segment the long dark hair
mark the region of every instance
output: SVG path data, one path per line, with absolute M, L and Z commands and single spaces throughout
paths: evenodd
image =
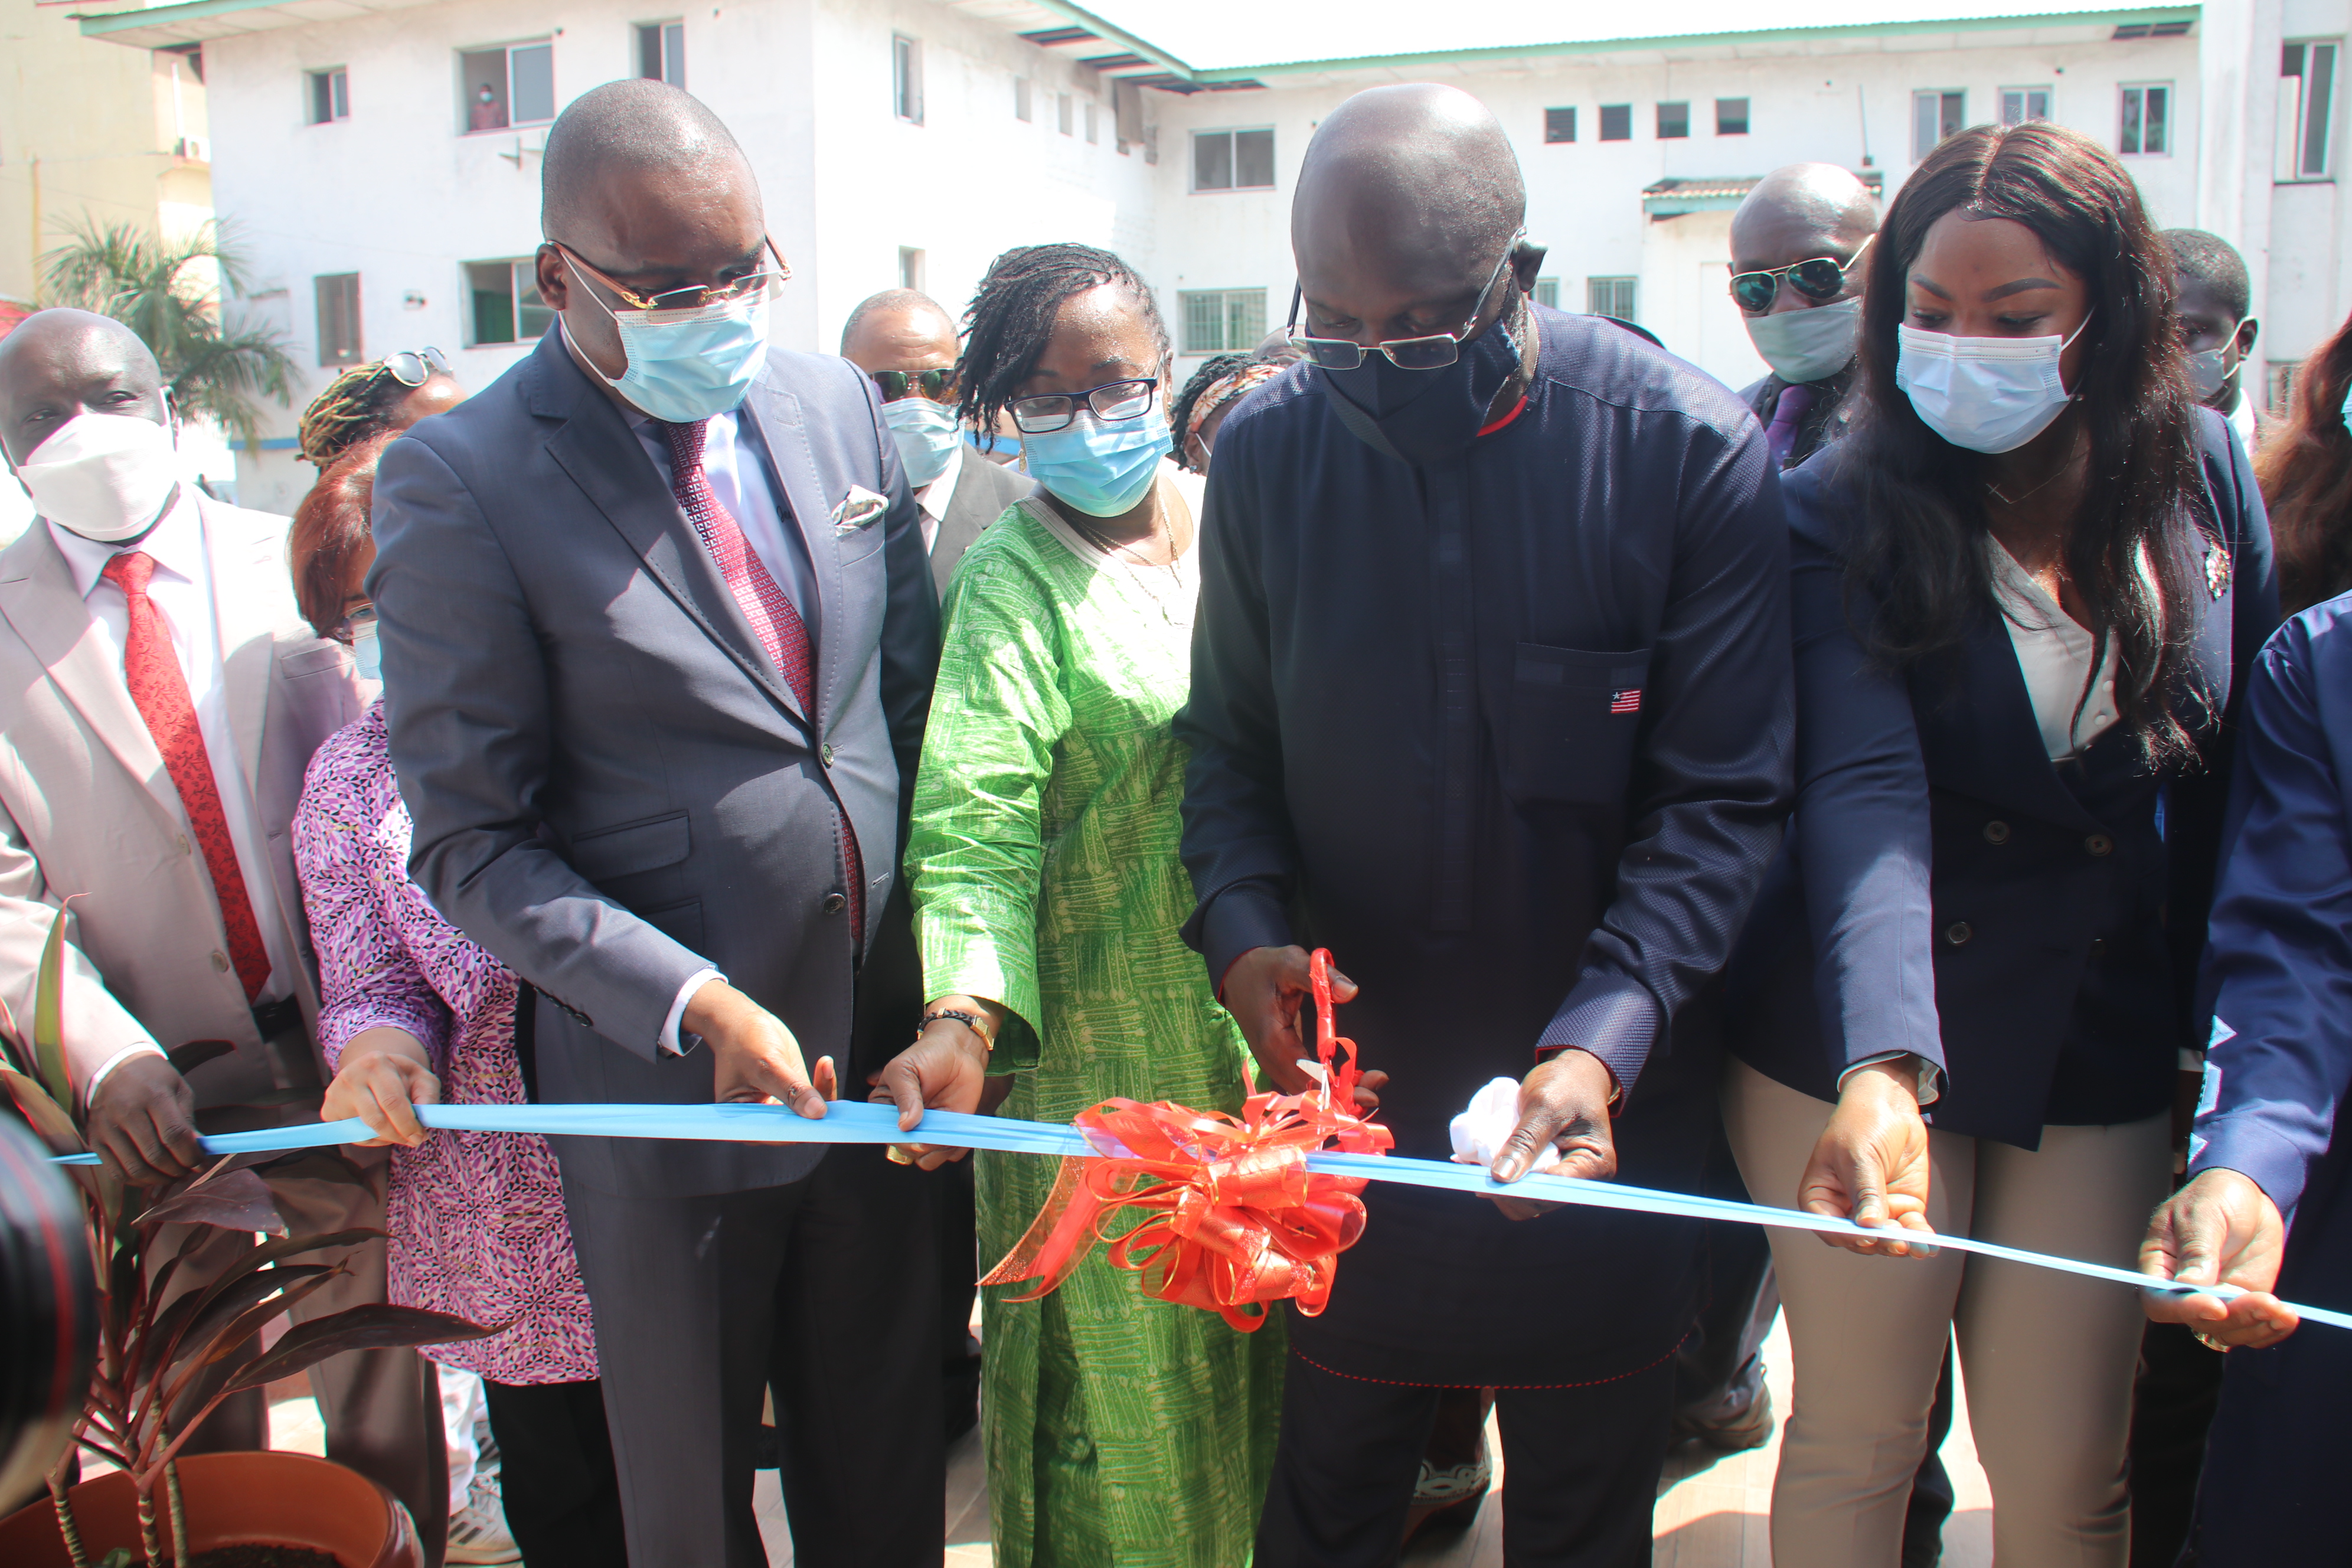
M 2267 507 L 2276 545 L 2284 609 L 2290 615 L 2352 588 L 2352 438 L 2341 412 L 2348 385 L 2352 387 L 2352 320 L 2348 320 L 2328 341 L 2306 358 L 2295 374 L 2289 414 L 2282 427 L 2267 432 L 2253 467 Z
M 1908 275 L 1933 225 L 1948 214 L 2011 220 L 2032 231 L 2055 261 L 2084 280 L 2091 305 L 2074 405 L 2061 417 L 2079 424 L 2089 458 L 2084 493 L 2064 547 L 2064 572 L 2090 611 L 2095 670 L 2115 647 L 2118 718 L 2151 763 L 2187 760 L 2190 741 L 2176 709 L 2204 698 L 2182 689 L 2185 648 L 2195 628 L 2189 560 L 2169 532 L 2179 517 L 2196 517 L 2200 487 L 2189 397 L 2174 318 L 2172 256 L 2145 212 L 2133 179 L 2115 156 L 2082 134 L 2045 122 L 1970 129 L 1947 139 L 1908 178 L 1888 212 L 1869 261 L 1860 353 L 1864 393 L 1854 430 L 1833 460 L 1858 503 L 1859 523 L 1846 582 L 1862 636 L 1882 666 L 1905 670 L 1955 653 L 1992 596 L 1985 555 L 1987 458 L 1943 440 L 1919 416 L 1896 382 L 1899 325 L 1906 316 Z
M 991 265 L 967 310 L 958 416 L 971 428 L 988 433 L 992 446 L 997 419 L 1018 393 L 1048 345 L 1060 307 L 1072 297 L 1105 284 L 1119 283 L 1133 295 L 1154 339 L 1164 374 L 1170 353 L 1170 338 L 1150 289 L 1127 263 L 1111 252 L 1088 246 L 1064 243 L 1017 247 L 1002 254 Z

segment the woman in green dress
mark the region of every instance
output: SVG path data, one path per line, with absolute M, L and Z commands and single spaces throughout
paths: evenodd
M 1010 410 L 1038 489 L 983 532 L 960 565 L 946 599 L 945 647 L 914 802 L 908 860 L 925 973 L 925 1045 L 966 1063 L 952 1110 L 981 1100 L 980 1071 L 1011 1077 L 1003 1114 L 1060 1122 L 1112 1096 L 1234 1111 L 1244 1098 L 1246 1046 L 1179 932 L 1193 900 L 1178 852 L 1185 751 L 1170 731 L 1188 689 L 1200 483 L 1165 460 L 1168 338 L 1148 289 L 1109 252 L 1065 244 L 1009 251 L 990 268 L 969 314 L 961 415 L 981 430 Z M 1245 1336 L 1212 1312 L 1151 1300 L 1097 1250 L 1055 1292 L 1036 1302 L 1010 1302 L 1029 1287 L 990 1287 L 984 1295 L 984 1410 L 996 1562 L 1004 1568 L 1233 1568 L 1248 1561 L 1271 1462 L 1285 1351 L 1279 1315 Z M 1056 1165 L 1036 1156 L 981 1153 L 977 1172 L 982 1260 L 1002 1257 L 1046 1202 Z

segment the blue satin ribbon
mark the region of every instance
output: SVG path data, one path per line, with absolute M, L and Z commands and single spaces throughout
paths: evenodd
M 867 1102 L 830 1101 L 824 1120 L 806 1119 L 782 1106 L 760 1104 L 645 1105 L 419 1105 L 413 1108 L 422 1126 L 447 1131 L 751 1142 L 908 1143 L 1059 1156 L 1094 1156 L 1118 1152 L 1097 1148 L 1072 1126 L 934 1110 L 928 1110 L 915 1133 L 900 1131 L 895 1106 Z M 1404 1157 L 1326 1152 L 1308 1156 L 1310 1171 L 1486 1195 L 1507 1195 L 1622 1211 L 1887 1239 L 1891 1231 L 1859 1226 L 1849 1220 L 1774 1207 L 1538 1173 L 1509 1184 L 1496 1183 L 1484 1166 Z M 2237 1287 L 2186 1285 L 2123 1268 L 2035 1253 L 1964 1236 L 1905 1232 L 1906 1241 L 2026 1264 L 2171 1295 L 2206 1294 L 2225 1301 L 2245 1293 Z M 199 1138 L 202 1149 L 217 1156 L 362 1143 L 374 1135 L 363 1120 L 353 1119 Z M 2352 1330 L 2352 1313 L 2285 1302 L 2301 1319 Z M 96 1154 L 59 1157 L 58 1163 L 97 1164 Z

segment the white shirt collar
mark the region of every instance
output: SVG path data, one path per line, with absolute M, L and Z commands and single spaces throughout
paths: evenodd
M 942 521 L 964 462 L 964 443 L 960 439 L 950 454 L 947 465 L 938 478 L 915 492 L 919 510 L 936 523 Z
M 2250 457 L 2253 451 L 2258 433 L 2257 414 L 2252 399 L 2242 389 L 2237 405 L 2227 419 L 2227 423 L 2237 432 L 2242 445 Z
M 184 480 L 161 521 L 142 539 L 121 544 L 89 540 L 50 520 L 47 524 L 51 536 L 74 575 L 78 593 L 86 600 L 100 580 L 104 569 L 115 555 L 131 551 L 146 553 L 161 570 L 190 583 L 203 583 L 206 578 L 204 530 L 194 487 Z

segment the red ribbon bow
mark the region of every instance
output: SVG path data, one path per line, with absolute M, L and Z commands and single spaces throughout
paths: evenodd
M 1102 1239 L 1115 1266 L 1139 1272 L 1145 1293 L 1173 1303 L 1214 1310 L 1240 1331 L 1253 1331 L 1265 1321 L 1269 1303 L 1292 1299 L 1307 1316 L 1320 1313 L 1328 1299 L 1338 1255 L 1360 1237 L 1366 1216 L 1359 1195 L 1367 1181 L 1307 1171 L 1307 1156 L 1325 1149 L 1379 1154 L 1393 1145 L 1389 1131 L 1351 1113 L 1358 1074 L 1356 1045 L 1335 1033 L 1326 951 L 1317 950 L 1309 963 L 1318 1021 L 1315 1093 L 1250 1096 L 1239 1117 L 1115 1098 L 1079 1114 L 1073 1121 L 1099 1155 L 1065 1158 L 1051 1194 L 1028 1232 L 981 1283 L 1043 1282 L 1016 1301 L 1034 1300 L 1056 1289 Z M 1120 1207 L 1143 1211 L 1141 1219 L 1121 1234 L 1105 1234 L 1104 1220 Z

